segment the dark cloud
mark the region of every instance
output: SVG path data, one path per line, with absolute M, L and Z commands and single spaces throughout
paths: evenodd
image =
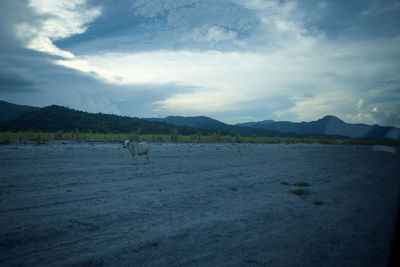
M 400 8 L 398 0 L 354 0 L 350 1 L 344 0 L 329 1 L 311 0 L 304 0 L 299 2 L 305 16 L 304 22 L 306 27 L 310 29 L 317 29 L 324 32 L 330 38 L 357 38 L 368 39 L 380 37 L 390 37 L 397 36 L 400 32 Z
M 314 94 L 306 93 L 302 95 L 306 98 L 312 98 L 316 96 Z
M 400 80 L 392 80 L 384 82 L 385 85 L 400 85 Z
M 26 23 L 31 25 L 38 23 L 37 18 L 28 7 L 27 1 L 22 0 L 20 1 L 0 1 L 0 89 L 1 94 L 8 93 L 17 93 L 34 92 L 39 90 L 39 85 L 45 81 L 40 75 L 36 76 L 35 72 L 41 71 L 43 65 L 49 66 L 48 56 L 24 48 L 27 40 L 16 35 L 17 29 L 21 23 Z
M 39 84 L 37 79 L 27 74 L 22 70 L 14 70 L 10 68 L 7 68 L 4 64 L 0 64 L 0 92 L 22 92 L 20 93 L 28 92 L 37 91 L 38 89 L 37 85 Z

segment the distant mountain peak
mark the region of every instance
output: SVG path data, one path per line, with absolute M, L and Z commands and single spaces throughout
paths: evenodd
M 240 126 L 260 128 L 287 133 L 306 134 L 313 134 L 317 135 L 319 134 L 333 136 L 339 136 L 348 138 L 381 139 L 387 139 L 400 140 L 400 129 L 395 127 L 385 127 L 377 125 L 372 126 L 363 124 L 351 124 L 343 121 L 337 117 L 332 115 L 329 115 L 317 120 L 308 122 L 299 122 L 281 121 L 269 123 L 257 122 L 251 122 L 239 124 Z
M 328 115 L 319 120 L 322 121 L 335 122 L 344 123 L 344 121 L 335 116 L 331 115 Z
M 191 117 L 175 116 L 167 116 L 169 117 L 161 118 L 150 118 L 145 120 L 164 122 L 170 124 L 181 126 L 185 126 L 197 128 L 202 129 L 214 129 L 220 127 L 224 127 L 228 125 L 224 123 L 206 116 L 195 116 Z
M 168 116 L 164 118 L 164 120 L 173 119 L 190 120 L 196 119 L 199 120 L 216 121 L 218 120 L 216 120 L 206 116 L 186 116 L 188 117 L 182 116 Z

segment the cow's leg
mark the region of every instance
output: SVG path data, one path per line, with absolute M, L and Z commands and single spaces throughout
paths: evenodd
M 149 154 L 147 151 L 145 154 L 146 159 L 145 163 L 148 164 L 149 164 Z
M 131 155 L 133 160 L 133 164 L 136 165 L 136 155 L 134 154 L 136 154 L 133 150 L 129 150 L 129 151 Z

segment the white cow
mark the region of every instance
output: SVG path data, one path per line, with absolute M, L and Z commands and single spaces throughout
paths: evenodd
M 136 155 L 145 155 L 146 159 L 145 164 L 149 164 L 149 154 L 150 146 L 148 143 L 144 142 L 132 142 L 128 140 L 125 140 L 123 147 L 128 149 L 132 156 L 133 160 L 133 164 L 135 165 L 137 164 Z

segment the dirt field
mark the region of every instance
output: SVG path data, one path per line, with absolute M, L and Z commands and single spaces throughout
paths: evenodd
M 0 145 L 0 265 L 135 265 L 207 265 L 328 266 L 387 266 L 394 230 L 398 197 L 400 193 L 400 155 L 395 148 L 361 146 L 302 144 L 291 145 L 233 144 L 151 144 L 150 165 L 144 165 L 144 157 L 139 158 L 139 165 L 134 166 L 129 153 L 116 143 L 59 143 L 45 145 Z

